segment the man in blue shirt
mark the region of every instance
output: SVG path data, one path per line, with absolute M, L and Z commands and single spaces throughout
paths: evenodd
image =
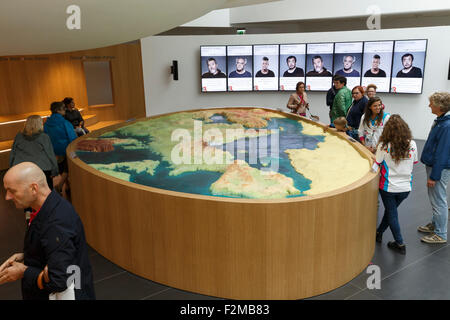
M 343 59 L 343 69 L 338 70 L 335 74 L 347 77 L 360 77 L 360 73 L 356 70 L 353 69 L 353 65 L 356 61 L 356 57 L 351 55 L 345 55 Z
M 246 59 L 242 57 L 238 57 L 237 59 L 236 57 L 236 70 L 231 72 L 229 75 L 229 78 L 237 78 L 252 77 L 251 73 L 250 72 L 245 70 L 245 67 L 247 63 L 247 59 Z

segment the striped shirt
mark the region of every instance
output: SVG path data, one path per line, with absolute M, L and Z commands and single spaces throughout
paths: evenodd
M 397 165 L 390 155 L 390 144 L 388 144 L 387 148 L 382 148 L 380 143 L 377 148 L 376 155 L 376 163 L 381 167 L 379 188 L 387 192 L 391 192 L 395 193 L 412 191 L 412 178 L 413 164 L 418 163 L 418 156 L 417 147 L 415 141 L 411 139 L 408 158 L 402 159 Z

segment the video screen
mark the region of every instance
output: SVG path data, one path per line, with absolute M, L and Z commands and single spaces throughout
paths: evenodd
M 254 63 L 253 67 L 254 91 L 261 91 L 278 90 L 279 50 L 279 45 L 253 45 Z
M 326 91 L 330 89 L 332 84 L 333 57 L 334 43 L 321 43 L 317 44 L 307 44 L 306 67 L 306 89 L 313 91 Z
M 280 45 L 280 57 L 279 61 L 280 69 L 279 87 L 281 91 L 295 91 L 296 85 L 299 82 L 305 82 L 305 74 L 306 48 L 306 44 L 288 44 L 284 45 Z
M 427 39 L 415 39 L 417 40 L 375 41 L 356 41 L 329 43 L 262 45 L 206 45 L 200 47 L 201 57 L 201 92 L 295 91 L 297 83 L 304 82 L 307 91 L 327 91 L 331 88 L 333 75 L 345 76 L 347 80 L 347 86 L 350 90 L 361 84 L 365 88 L 370 84 L 375 84 L 379 93 L 422 93 L 427 45 Z
M 365 88 L 369 84 L 375 84 L 377 87 L 377 92 L 389 92 L 392 61 L 393 46 L 394 42 L 392 41 L 374 41 L 370 42 L 364 42 L 363 71 L 362 86 Z
M 355 86 L 359 86 L 361 82 L 362 55 L 363 49 L 363 42 L 347 42 L 345 43 L 335 43 L 334 56 L 334 75 L 340 75 L 346 77 L 347 81 L 347 86 L 351 91 Z
M 253 48 L 250 44 L 249 46 L 227 46 L 228 68 L 227 67 L 228 83 L 228 91 L 253 91 Z
M 424 70 L 427 40 L 407 40 L 405 41 L 395 41 L 391 85 L 390 92 L 397 93 L 422 93 L 423 76 Z
M 227 68 L 226 67 L 226 46 L 203 46 L 200 48 L 201 56 L 201 78 L 202 92 L 225 92 L 227 89 L 227 77 L 225 73 Z

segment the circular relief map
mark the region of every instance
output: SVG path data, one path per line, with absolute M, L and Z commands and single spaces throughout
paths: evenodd
M 86 138 L 77 143 L 77 156 L 90 166 L 108 175 L 138 184 L 167 190 L 212 196 L 240 198 L 276 199 L 318 194 L 334 190 L 350 184 L 363 177 L 370 169 L 369 161 L 361 156 L 348 142 L 329 133 L 324 132 L 322 128 L 297 118 L 288 117 L 279 112 L 255 108 L 226 108 L 177 113 L 144 119 L 105 133 L 96 138 Z

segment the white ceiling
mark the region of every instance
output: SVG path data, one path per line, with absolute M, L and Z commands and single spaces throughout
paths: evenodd
M 215 9 L 239 6 L 274 1 L 272 0 L 0 0 L 0 56 L 53 53 L 64 52 L 96 48 L 117 44 L 138 39 L 163 32 L 193 20 Z M 69 30 L 65 23 L 71 15 L 65 12 L 70 5 L 79 5 L 81 13 L 81 29 Z

